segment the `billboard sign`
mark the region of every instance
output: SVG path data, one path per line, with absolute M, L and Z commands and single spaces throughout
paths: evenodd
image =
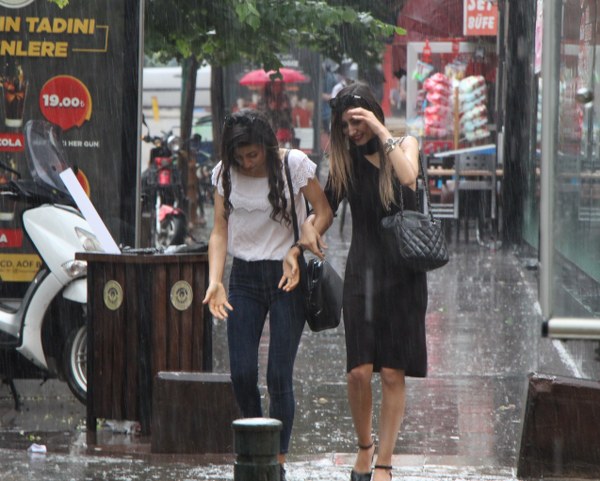
M 0 161 L 27 178 L 23 127 L 29 119 L 44 120 L 60 128 L 69 166 L 73 168 L 93 203 L 115 239 L 129 245 L 134 244 L 136 192 L 137 154 L 139 133 L 138 110 L 138 91 L 140 68 L 140 0 L 71 0 L 62 8 L 47 0 L 0 0 Z M 0 202 L 0 228 L 8 232 L 21 229 L 19 207 Z M 0 182 L 5 182 L 11 177 L 0 169 Z M 0 244 L 0 255 L 15 251 Z

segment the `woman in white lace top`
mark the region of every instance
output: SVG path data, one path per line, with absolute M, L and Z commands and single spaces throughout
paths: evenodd
M 321 257 L 326 246 L 320 236 L 332 222 L 332 211 L 315 174 L 316 166 L 302 151 L 280 149 L 275 135 L 266 118 L 258 111 L 245 109 L 226 117 L 221 146 L 221 160 L 214 169 L 212 180 L 216 187 L 214 227 L 209 240 L 209 284 L 204 301 L 215 318 L 227 321 L 231 376 L 237 401 L 244 417 L 262 417 L 262 410 L 258 384 L 258 352 L 260 339 L 268 312 L 270 335 L 267 374 L 267 385 L 269 396 L 269 416 L 282 422 L 279 462 L 284 477 L 283 463 L 289 446 L 295 409 L 292 378 L 293 366 L 305 321 L 302 289 L 296 289 L 300 280 L 300 267 L 298 259 L 305 247 Z M 315 216 L 315 229 L 302 229 L 301 241 L 295 242 L 284 162 L 286 151 L 298 221 L 301 225 L 306 218 L 305 197 L 311 205 Z M 233 256 L 228 295 L 222 282 L 227 253 Z

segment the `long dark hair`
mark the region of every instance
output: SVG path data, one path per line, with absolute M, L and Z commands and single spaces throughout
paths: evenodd
M 335 98 L 330 100 L 330 105 L 332 110 L 330 156 L 330 172 L 331 182 L 336 196 L 340 197 L 347 191 L 353 178 L 352 157 L 359 155 L 357 148 L 347 137 L 343 132 L 342 117 L 345 111 L 351 108 L 361 107 L 372 112 L 381 123 L 385 124 L 385 117 L 382 109 L 369 86 L 361 82 L 355 82 L 341 89 Z M 378 138 L 380 166 L 379 171 L 379 193 L 382 204 L 386 209 L 394 202 L 393 176 L 391 163 L 387 161 L 383 146 Z
M 222 182 L 224 193 L 225 218 L 228 218 L 233 207 L 230 201 L 231 189 L 231 168 L 237 169 L 238 165 L 235 158 L 235 150 L 239 147 L 250 145 L 259 145 L 264 146 L 269 189 L 268 200 L 272 207 L 270 218 L 279 222 L 284 221 L 288 226 L 291 221 L 290 216 L 287 211 L 287 200 L 285 196 L 286 187 L 283 179 L 278 141 L 269 123 L 264 115 L 255 109 L 243 109 L 226 117 L 224 123 L 220 149 L 222 165 L 219 175 L 222 176 Z

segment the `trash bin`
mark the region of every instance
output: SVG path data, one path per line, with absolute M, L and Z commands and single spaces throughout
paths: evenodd
M 208 284 L 208 257 L 206 253 L 174 254 L 122 254 L 78 253 L 77 258 L 88 262 L 88 348 L 87 425 L 88 433 L 95 435 L 97 418 L 139 421 L 142 435 L 149 435 L 152 418 L 152 382 L 159 371 L 212 371 L 212 333 L 209 310 L 201 303 Z

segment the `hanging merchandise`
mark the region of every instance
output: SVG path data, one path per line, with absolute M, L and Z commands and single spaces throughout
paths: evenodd
M 452 61 L 455 61 L 457 58 L 459 54 L 460 49 L 459 40 L 458 38 L 453 38 L 452 43 Z
M 425 135 L 429 137 L 436 137 L 438 138 L 445 137 L 449 134 L 448 127 L 451 123 L 451 115 L 452 111 L 451 104 L 451 84 L 448 78 L 444 74 L 436 73 L 425 80 L 423 86 L 426 93 L 426 106 L 424 110 L 424 125 Z
M 434 70 L 434 67 L 431 63 L 431 50 L 428 39 L 426 39 L 422 54 L 421 59 L 417 61 L 416 67 L 412 75 L 413 79 L 419 82 L 425 81 Z
M 460 81 L 458 85 L 460 124 L 460 133 L 467 141 L 472 142 L 486 138 L 490 135 L 488 127 L 488 113 L 486 104 L 487 100 L 487 87 L 483 76 L 469 76 Z
M 473 142 L 487 138 L 490 134 L 490 133 L 486 126 L 485 128 L 476 129 L 472 131 L 467 131 L 463 134 L 465 134 L 465 139 L 469 142 Z
M 431 57 L 431 53 L 432 53 L 428 38 L 425 41 L 425 45 L 423 49 L 422 58 L 423 62 L 427 63 L 431 63 L 432 62 Z
M 461 58 L 457 58 L 446 65 L 444 69 L 444 73 L 450 80 L 455 81 L 453 80 L 459 81 L 465 78 L 465 74 L 467 69 L 467 63 L 460 59 Z
M 434 70 L 434 66 L 428 63 L 418 60 L 416 63 L 416 67 L 412 75 L 413 79 L 419 82 L 423 82 Z

